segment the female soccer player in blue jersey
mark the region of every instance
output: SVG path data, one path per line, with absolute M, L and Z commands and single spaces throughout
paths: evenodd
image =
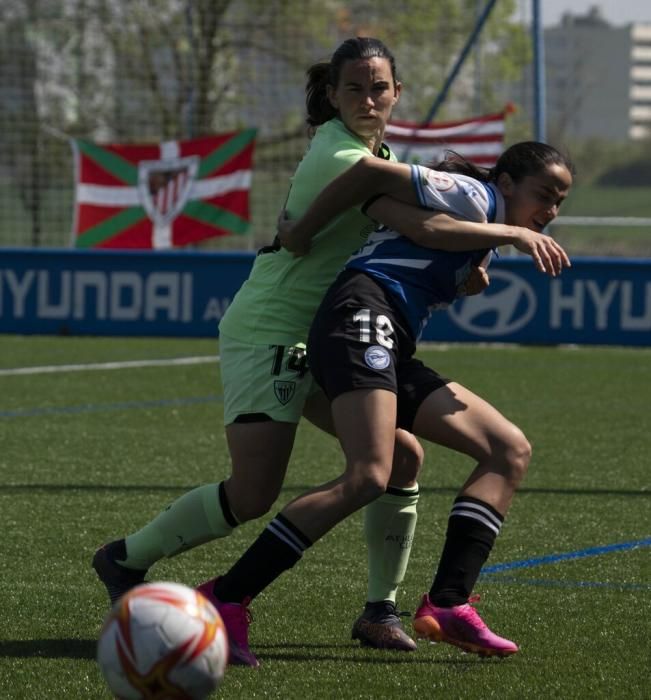
M 472 605 L 472 590 L 500 530 L 514 494 L 528 468 L 532 448 L 521 430 L 487 402 L 458 383 L 443 377 L 414 358 L 416 343 L 432 310 L 446 306 L 464 294 L 472 267 L 486 268 L 494 246 L 511 243 L 531 256 L 539 270 L 555 276 L 570 264 L 564 249 L 541 231 L 554 219 L 572 184 L 572 166 L 565 157 L 549 145 L 525 141 L 506 150 L 491 171 L 481 170 L 457 158 L 433 169 L 363 159 L 326 188 L 303 219 L 283 232 L 285 243 L 304 253 L 314 231 L 308 224 L 336 214 L 337 208 L 379 192 L 394 194 L 429 208 L 483 224 L 481 228 L 458 235 L 456 249 L 445 251 L 419 244 L 385 227 L 380 227 L 348 262 L 323 299 L 310 330 L 308 352 L 312 374 L 331 402 L 335 428 L 346 458 L 346 469 L 339 477 L 294 499 L 276 516 L 238 563 L 220 581 L 225 600 L 250 600 L 301 558 L 303 552 L 345 517 L 382 495 L 390 483 L 396 426 L 470 457 L 476 464 L 452 505 L 444 547 L 436 574 L 415 615 L 414 627 L 418 636 L 450 643 L 477 654 L 505 656 L 519 651 L 516 644 L 491 632 Z M 386 197 L 368 202 L 367 212 L 374 217 L 387 206 Z

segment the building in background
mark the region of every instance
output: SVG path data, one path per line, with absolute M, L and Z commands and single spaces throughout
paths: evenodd
M 617 142 L 651 138 L 651 23 L 636 23 L 615 27 L 608 23 L 595 5 L 585 16 L 565 14 L 559 25 L 544 29 L 547 124 L 548 138 L 557 141 L 572 141 L 596 138 Z M 528 113 L 533 109 L 532 80 L 526 76 L 524 87 L 517 88 L 513 97 Z

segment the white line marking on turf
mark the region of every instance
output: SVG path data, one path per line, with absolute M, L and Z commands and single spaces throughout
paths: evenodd
M 27 375 L 66 372 L 122 369 L 160 366 L 204 364 L 214 362 L 219 362 L 219 356 L 202 356 L 162 359 L 158 360 L 140 360 L 116 362 L 94 363 L 62 365 L 40 366 L 0 369 L 0 376 Z

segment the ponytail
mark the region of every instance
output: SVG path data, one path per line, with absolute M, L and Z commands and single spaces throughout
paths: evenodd
M 456 152 L 451 150 L 446 150 L 444 160 L 432 166 L 433 170 L 465 175 L 483 182 L 488 182 L 493 180 L 493 169 L 488 169 L 474 164 Z
M 309 127 L 313 129 L 331 119 L 337 115 L 337 111 L 333 106 L 330 101 L 327 94 L 327 86 L 330 82 L 330 77 L 331 63 L 321 62 L 310 67 L 307 72 L 308 81 L 305 89 L 306 93 L 306 100 L 307 116 L 306 121 Z
M 502 153 L 493 167 L 489 169 L 475 165 L 454 151 L 446 151 L 444 160 L 433 166 L 435 170 L 465 175 L 483 182 L 496 182 L 501 173 L 506 172 L 515 183 L 530 175 L 536 175 L 545 170 L 549 165 L 556 164 L 567 168 L 570 173 L 574 174 L 575 169 L 569 158 L 550 145 L 541 142 L 527 141 L 517 143 L 511 146 Z

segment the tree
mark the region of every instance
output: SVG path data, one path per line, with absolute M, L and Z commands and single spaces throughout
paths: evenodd
M 3 11 L 2 36 L 0 43 L 0 63 L 3 67 L 0 89 L 8 97 L 0 102 L 0 121 L 8 126 L 0 132 L 0 143 L 11 170 L 14 188 L 25 211 L 31 213 L 31 224 L 30 239 L 33 246 L 39 246 L 42 227 L 42 203 L 40 182 L 41 174 L 39 159 L 41 144 L 36 93 L 37 53 L 33 34 L 30 30 L 37 16 L 38 4 L 36 0 L 29 0 L 20 7 L 6 6 Z
M 475 26 L 479 9 L 485 8 L 485 3 L 477 0 L 440 0 L 425 2 L 405 2 L 403 8 L 390 0 L 376 0 L 369 10 L 368 2 L 347 2 L 342 25 L 348 35 L 364 34 L 377 36 L 385 41 L 399 59 L 399 69 L 405 89 L 397 113 L 405 119 L 418 121 L 427 115 L 444 82 Z M 514 0 L 505 0 L 495 3 L 481 34 L 481 102 L 486 112 L 501 108 L 503 104 L 495 87 L 499 83 L 519 76 L 520 67 L 524 61 L 530 60 L 529 42 L 524 28 L 512 20 L 515 9 Z M 474 62 L 467 61 L 440 112 L 434 118 L 439 120 L 461 118 L 474 115 L 475 83 L 473 79 Z
M 32 220 L 32 243 L 39 244 L 44 191 L 64 185 L 70 189 L 71 170 L 65 137 L 83 137 L 101 141 L 157 142 L 252 126 L 257 128 L 256 173 L 267 173 L 269 205 L 261 226 L 267 228 L 283 198 L 287 179 L 305 146 L 304 99 L 305 70 L 317 60 L 328 60 L 334 48 L 344 39 L 356 35 L 372 35 L 384 40 L 396 55 L 400 78 L 406 86 L 395 116 L 416 121 L 424 118 L 473 28 L 481 5 L 475 0 L 338 0 L 62 0 L 55 3 L 37 0 L 3 0 L 0 17 L 2 72 L 12 71 L 19 84 L 17 99 L 3 99 L 11 89 L 1 76 L 0 128 L 8 162 L 23 203 Z M 495 85 L 509 78 L 529 56 L 525 30 L 511 21 L 515 0 L 502 0 L 496 4 L 482 34 L 481 103 L 486 112 L 502 107 Z M 473 62 L 467 63 L 436 118 L 440 120 L 473 116 L 476 99 Z M 67 210 L 59 225 L 70 218 Z M 56 201 L 64 201 L 57 190 Z

